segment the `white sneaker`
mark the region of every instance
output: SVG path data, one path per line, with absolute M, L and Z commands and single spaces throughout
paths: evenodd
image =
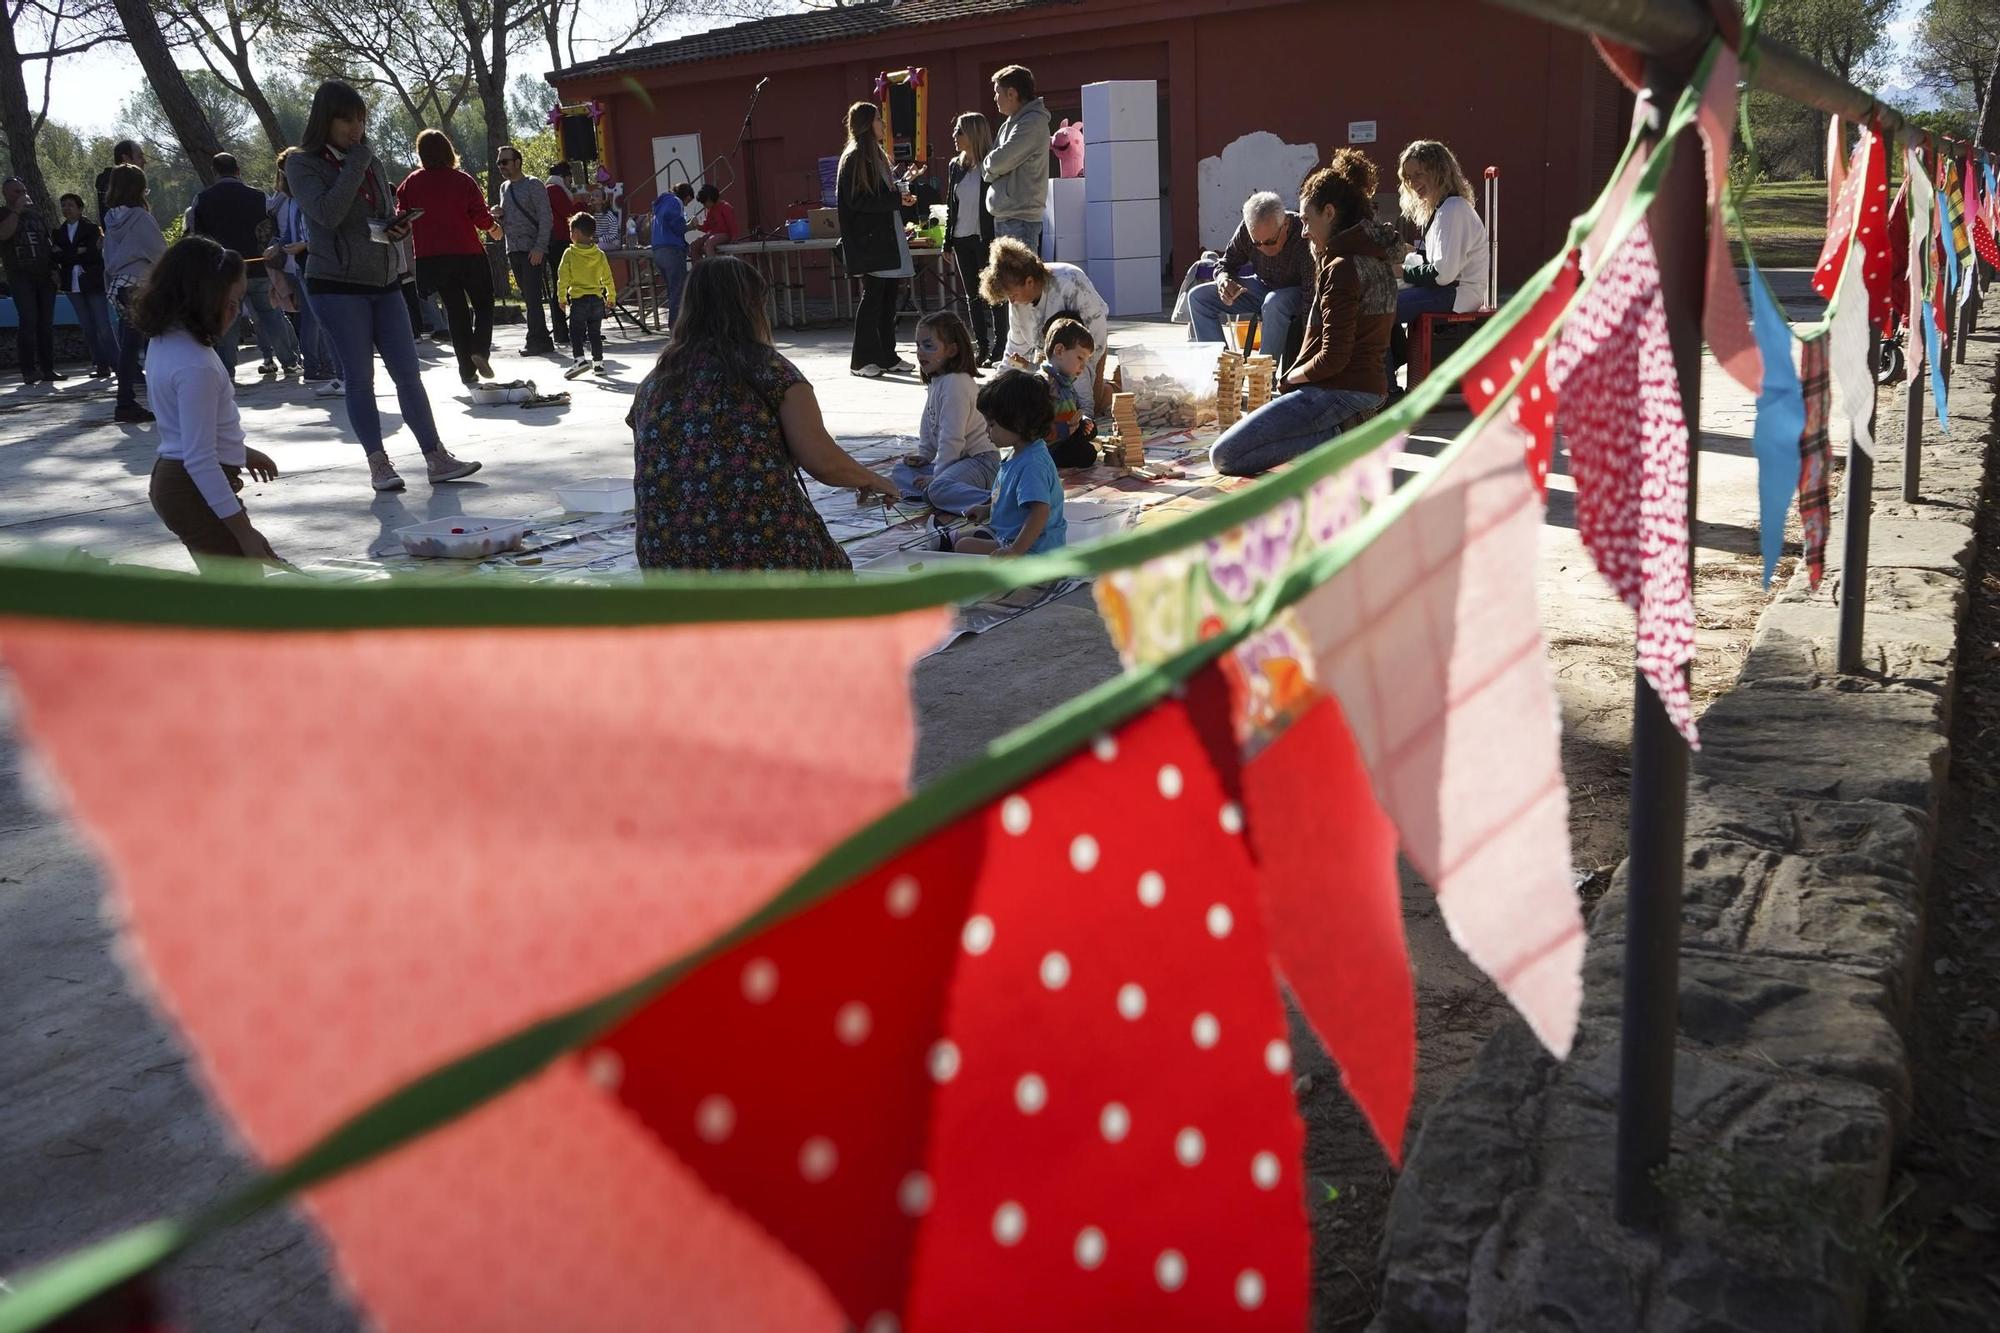
M 385 453 L 370 453 L 368 457 L 371 475 L 371 486 L 376 492 L 399 491 L 405 489 L 405 483 Z
M 850 374 L 854 376 L 868 378 L 880 378 L 885 372 L 884 367 L 873 364 L 851 369 Z
M 605 373 L 605 369 L 604 364 L 601 360 L 593 361 L 591 368 L 593 373 L 601 375 Z
M 344 396 L 344 387 L 340 379 L 333 379 L 322 384 L 315 389 L 315 396 L 322 398 Z
M 591 363 L 579 357 L 564 371 L 564 378 L 574 380 L 589 371 Z

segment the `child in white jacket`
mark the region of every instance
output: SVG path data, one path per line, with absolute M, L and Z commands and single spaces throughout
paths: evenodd
M 977 405 L 977 349 L 962 319 L 948 311 L 924 317 L 916 329 L 916 354 L 927 394 L 920 425 L 919 450 L 904 457 L 891 474 L 908 499 L 926 499 L 934 510 L 955 515 L 991 500 L 1001 458 Z

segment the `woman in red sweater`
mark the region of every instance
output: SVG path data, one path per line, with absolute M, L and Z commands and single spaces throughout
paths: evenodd
M 473 385 L 479 377 L 494 378 L 490 357 L 492 344 L 494 293 L 482 233 L 497 237 L 501 232 L 476 181 L 459 167 L 459 160 L 449 136 L 437 129 L 424 129 L 415 142 L 420 165 L 396 189 L 400 210 L 422 209 L 424 214 L 413 223 L 417 283 L 424 294 L 436 294 L 443 304 L 462 382 Z

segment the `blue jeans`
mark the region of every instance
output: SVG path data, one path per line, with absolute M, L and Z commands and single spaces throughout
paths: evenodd
M 656 268 L 664 285 L 669 327 L 678 324 L 681 300 L 688 274 L 688 255 L 685 246 L 654 246 L 651 253 Z
M 108 370 L 116 365 L 118 358 L 117 342 L 113 332 L 114 317 L 106 297 L 101 293 L 70 293 L 67 298 L 83 334 L 87 353 L 92 361 L 94 370 Z
M 149 338 L 130 322 L 130 302 L 138 289 L 126 286 L 123 302 L 113 301 L 113 308 L 118 317 L 117 399 L 117 407 L 130 408 L 138 406 L 138 387 L 144 383 L 140 365 Z
M 246 288 L 243 306 L 250 310 L 255 322 L 255 338 L 265 361 L 278 361 L 287 371 L 299 363 L 299 349 L 289 323 L 271 303 L 269 296 L 269 278 L 260 264 L 250 267 L 246 279 Z M 238 362 L 240 337 L 243 315 L 240 309 L 238 319 L 218 340 L 217 348 L 225 365 L 233 372 Z
M 1359 414 L 1382 405 L 1382 395 L 1308 385 L 1282 394 L 1228 428 L 1211 448 L 1211 462 L 1220 474 L 1253 477 L 1292 459 L 1330 439 Z
M 383 451 L 382 425 L 374 394 L 375 355 L 378 350 L 396 388 L 401 413 L 426 454 L 442 448 L 423 383 L 407 306 L 399 286 L 374 295 L 316 294 L 311 299 L 339 363 L 350 421 L 368 455 Z
M 1022 242 L 1033 252 L 1039 256 L 1043 231 L 1042 219 L 995 218 L 995 237 L 1011 237 Z
M 1454 308 L 1456 297 L 1455 287 L 1428 287 L 1408 286 L 1399 288 L 1386 363 L 1389 382 L 1394 387 L 1396 370 L 1407 361 L 1408 349 L 1407 326 L 1420 315 L 1428 313 L 1450 313 Z
M 1257 316 L 1260 320 L 1261 349 L 1275 359 L 1283 356 L 1291 329 L 1305 298 L 1304 287 L 1270 289 L 1253 275 L 1239 280 L 1242 290 L 1233 302 L 1224 303 L 1214 282 L 1200 284 L 1189 291 L 1188 302 L 1192 340 L 1199 342 L 1224 342 L 1221 320 L 1225 314 L 1240 317 Z
M 935 510 L 961 515 L 972 506 L 991 502 L 1001 460 L 997 451 L 955 459 L 941 470 L 932 463 L 914 465 L 899 462 L 892 470 L 892 477 L 907 499 L 925 498 Z M 928 478 L 927 488 L 919 489 L 914 483 L 923 478 Z

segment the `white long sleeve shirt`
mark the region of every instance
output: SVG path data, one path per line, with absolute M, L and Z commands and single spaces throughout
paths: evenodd
M 202 343 L 183 329 L 175 328 L 149 342 L 145 370 L 149 402 L 157 417 L 158 457 L 181 461 L 216 516 L 226 519 L 243 509 L 221 465 L 244 466 L 245 436 L 237 409 L 232 379 L 215 349 Z
M 984 417 L 977 409 L 978 384 L 969 373 L 952 373 L 935 377 L 929 382 L 921 421 L 918 454 L 941 470 L 959 458 L 999 452 L 989 435 Z
M 1096 344 L 1090 363 L 1092 370 L 1105 354 L 1108 340 L 1108 306 L 1081 269 L 1065 262 L 1051 262 L 1046 264 L 1050 277 L 1043 285 L 1040 301 L 1032 305 L 1012 303 L 1009 307 L 1009 337 L 1006 351 L 1039 365 L 1042 359 L 1043 327 L 1049 319 L 1065 311 L 1072 311 L 1089 330 Z
M 1421 256 L 1413 254 L 1406 259 L 1406 266 L 1428 263 L 1436 268 L 1438 285 L 1457 283 L 1453 307 L 1454 313 L 1474 312 L 1489 302 L 1488 239 L 1486 228 L 1475 209 L 1461 196 L 1449 195 L 1440 204 L 1425 231 Z

